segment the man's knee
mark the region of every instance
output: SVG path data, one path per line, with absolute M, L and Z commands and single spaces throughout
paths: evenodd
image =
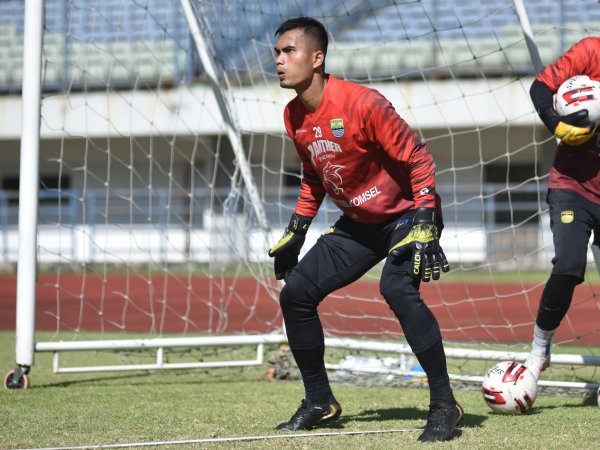
M 280 297 L 280 305 L 285 323 L 288 341 L 292 349 L 313 349 L 324 343 L 323 331 L 318 314 L 317 307 L 322 298 L 318 293 L 318 289 L 296 270 L 293 270 L 291 274 L 286 278 L 286 283 L 281 292 Z
M 301 274 L 295 269 L 286 279 L 286 283 L 280 294 L 280 306 L 284 315 L 316 311 L 318 305 L 321 300 L 320 296 L 317 294 L 318 290 Z
M 419 291 L 419 282 L 407 274 L 403 276 L 392 276 L 382 277 L 380 281 L 380 293 L 396 313 L 395 305 L 402 305 L 406 308 L 412 308 L 421 302 Z
M 419 282 L 406 274 L 405 276 L 395 277 L 382 277 L 380 284 L 380 290 L 389 306 L 398 319 L 404 333 L 405 337 L 413 352 L 420 352 L 425 351 L 441 339 L 440 329 L 435 317 L 420 296 L 419 289 Z

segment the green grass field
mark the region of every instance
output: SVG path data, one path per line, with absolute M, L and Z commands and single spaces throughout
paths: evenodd
M 52 373 L 51 354 L 38 353 L 30 375 L 31 387 L 27 390 L 2 390 L 0 394 L 0 411 L 4 417 L 0 432 L 0 449 L 78 446 L 253 436 L 281 436 L 272 427 L 290 417 L 304 394 L 300 382 L 274 382 L 265 380 L 266 366 L 252 368 L 57 375 Z M 333 448 L 358 449 L 423 448 L 416 441 L 419 431 L 425 424 L 429 392 L 423 389 L 391 387 L 360 387 L 334 384 L 335 394 L 344 407 L 344 414 L 335 427 L 322 428 L 305 434 L 384 430 L 408 430 L 391 433 L 352 435 L 336 435 L 214 443 L 214 442 L 144 446 L 148 448 L 204 448 L 279 449 L 284 448 L 329 449 Z M 479 392 L 458 390 L 456 395 L 466 411 L 465 425 L 456 433 L 456 439 L 439 446 L 449 448 L 528 448 L 543 449 L 600 448 L 600 410 L 594 398 L 539 396 L 531 414 L 523 416 L 505 416 L 494 413 L 485 405 Z M 3 374 L 14 367 L 14 332 L 0 332 L 0 368 Z M 81 357 L 97 364 L 105 356 L 91 352 Z

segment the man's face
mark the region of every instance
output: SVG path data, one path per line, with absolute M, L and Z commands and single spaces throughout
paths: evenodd
M 319 66 L 322 61 L 322 52 L 318 51 L 313 40 L 304 34 L 302 29 L 294 29 L 279 35 L 274 49 L 276 69 L 280 82 L 280 86 L 284 88 L 295 89 L 300 89 L 304 86 L 310 85 L 314 73 L 314 69 Z

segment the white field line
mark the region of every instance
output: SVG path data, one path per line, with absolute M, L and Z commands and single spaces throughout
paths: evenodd
M 260 440 L 302 438 L 336 436 L 344 436 L 370 434 L 413 432 L 423 431 L 420 429 L 389 429 L 387 430 L 376 430 L 356 431 L 305 433 L 268 435 L 213 438 L 207 438 L 180 440 L 129 443 L 115 444 L 86 445 L 80 446 L 57 447 L 26 449 L 21 450 L 72 450 L 95 449 L 127 448 L 149 446 L 157 446 L 185 444 L 214 443 Z

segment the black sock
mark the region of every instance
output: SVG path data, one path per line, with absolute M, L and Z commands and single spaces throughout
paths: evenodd
M 440 402 L 452 403 L 456 403 L 449 381 L 444 348 L 441 339 L 427 350 L 420 353 L 414 353 L 427 376 L 430 392 L 430 403 Z
M 322 404 L 335 400 L 330 386 L 324 362 L 324 344 L 314 349 L 292 349 L 295 360 L 301 373 L 305 389 L 306 399 L 309 403 Z

